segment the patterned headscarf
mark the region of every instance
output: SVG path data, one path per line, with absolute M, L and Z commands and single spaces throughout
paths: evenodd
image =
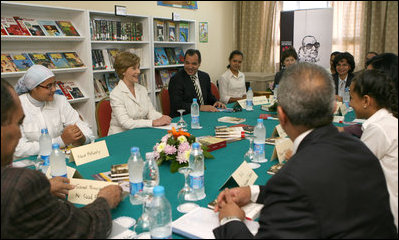
M 18 94 L 19 95 L 26 93 L 38 86 L 39 84 L 52 77 L 55 76 L 51 70 L 42 65 L 32 65 L 27 71 L 18 81 L 14 88 Z

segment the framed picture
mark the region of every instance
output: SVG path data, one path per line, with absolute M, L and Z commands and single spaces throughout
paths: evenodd
M 202 43 L 207 43 L 208 41 L 208 22 L 199 22 L 199 41 Z
M 158 5 L 161 6 L 165 6 L 181 8 L 190 9 L 198 9 L 197 1 L 157 1 Z

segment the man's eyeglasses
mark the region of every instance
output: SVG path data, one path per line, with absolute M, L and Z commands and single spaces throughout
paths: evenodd
M 51 89 L 56 87 L 56 83 L 51 83 L 45 86 L 39 84 L 38 86 L 46 89 Z

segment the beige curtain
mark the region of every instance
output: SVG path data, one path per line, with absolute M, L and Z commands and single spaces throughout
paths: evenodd
M 244 55 L 244 60 L 241 69 L 244 72 L 267 72 L 272 73 L 276 71 L 278 66 L 279 44 L 280 28 L 279 30 L 280 14 L 282 6 L 282 2 L 256 1 L 241 1 L 236 3 L 235 23 L 236 29 L 236 48 L 242 51 Z

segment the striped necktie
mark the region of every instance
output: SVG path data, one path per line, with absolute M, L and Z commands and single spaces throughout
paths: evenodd
M 202 91 L 199 91 L 196 81 L 195 81 L 197 77 L 195 76 L 197 75 L 192 75 L 194 76 L 190 76 L 191 79 L 194 85 L 195 90 L 199 101 L 200 105 L 203 105 L 204 103 L 203 98 L 201 92 Z

